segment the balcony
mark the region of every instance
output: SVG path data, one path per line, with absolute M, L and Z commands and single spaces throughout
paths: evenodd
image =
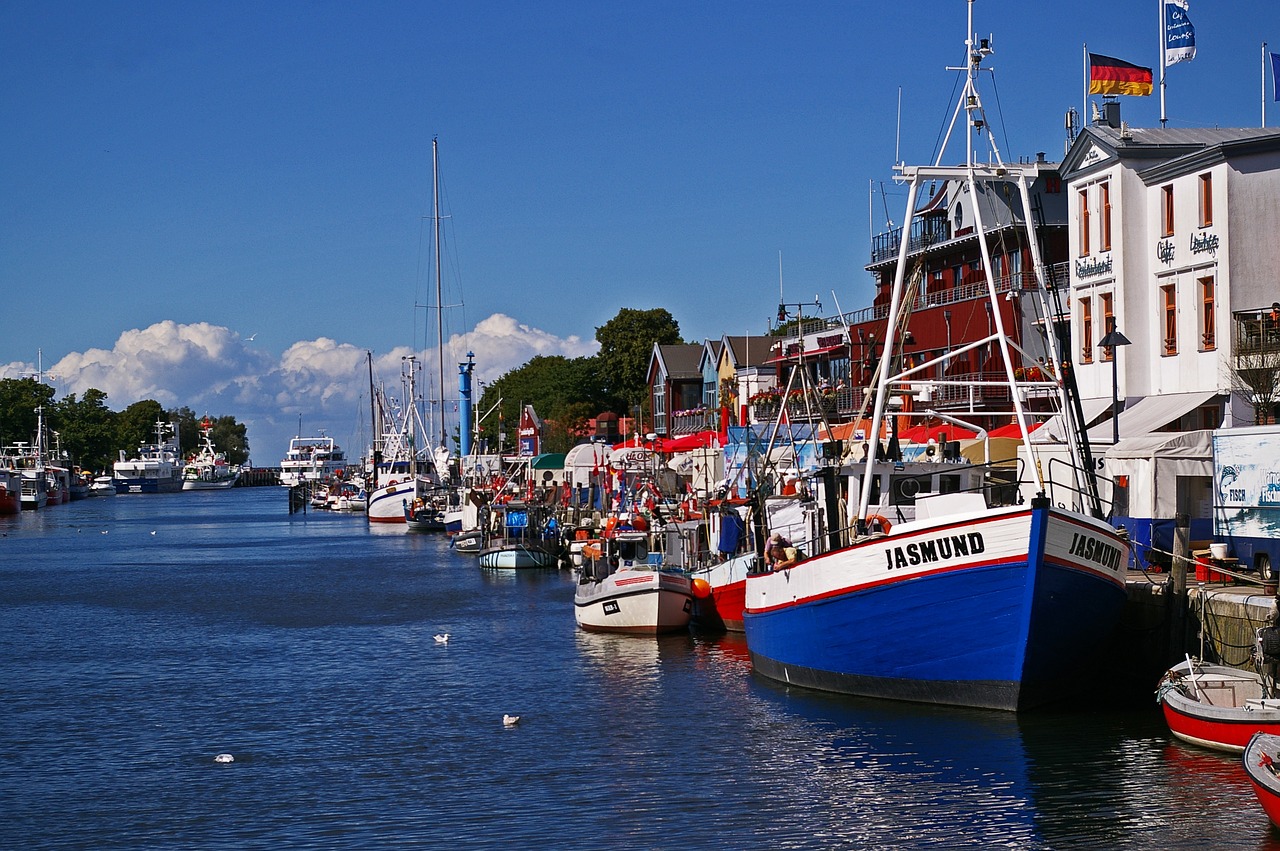
M 845 387 L 840 390 L 814 391 L 807 394 L 794 390 L 787 399 L 786 410 L 789 419 L 796 422 L 807 422 L 820 420 L 824 417 L 830 419 L 849 412 L 851 408 L 852 390 Z M 782 398 L 780 394 L 764 393 L 750 400 L 751 414 L 753 422 L 771 422 L 779 417 L 782 409 Z M 842 400 L 850 404 L 847 410 L 840 405 Z
M 945 217 L 940 215 L 917 218 L 913 221 L 908 247 L 908 253 L 913 254 L 929 246 L 945 242 L 951 238 L 950 225 Z M 896 258 L 900 252 L 902 231 L 900 227 L 875 236 L 872 241 L 871 262 L 873 264 Z
M 675 411 L 668 418 L 669 428 L 666 434 L 672 437 L 693 434 L 714 428 L 714 421 L 711 412 L 706 409 L 700 408 L 696 409 Z
M 1280 312 L 1274 309 L 1268 310 L 1255 310 L 1233 313 L 1234 333 L 1234 344 L 1233 353 L 1237 358 L 1257 356 L 1265 357 L 1271 355 L 1280 356 Z

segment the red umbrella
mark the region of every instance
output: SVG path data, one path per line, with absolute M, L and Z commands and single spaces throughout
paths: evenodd
M 999 438 L 1021 438 L 1023 434 L 1021 429 L 1016 421 L 1010 423 L 992 430 L 988 432 L 988 437 Z M 1040 422 L 1033 422 L 1030 427 L 1030 431 L 1033 432 L 1044 424 Z
M 925 443 L 932 439 L 939 443 L 951 440 L 971 439 L 977 436 L 976 432 L 956 425 L 947 424 L 928 426 L 920 424 L 899 432 L 899 440 L 907 440 L 913 443 Z

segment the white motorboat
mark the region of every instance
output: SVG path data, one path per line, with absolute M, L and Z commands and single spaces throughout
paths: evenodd
M 693 610 L 693 590 L 690 578 L 682 572 L 663 568 L 661 564 L 651 564 L 648 532 L 622 531 L 583 547 L 584 562 L 574 597 L 576 623 L 583 629 L 592 631 L 641 634 L 656 634 L 679 631 L 688 628 Z
M 287 453 L 281 462 L 280 484 L 286 487 L 295 487 L 305 484 L 312 485 L 325 482 L 343 471 L 346 461 L 343 451 L 332 438 L 322 435 L 315 437 L 296 437 L 292 439 Z

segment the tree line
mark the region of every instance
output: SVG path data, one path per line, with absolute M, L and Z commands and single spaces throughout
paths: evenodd
M 54 401 L 55 389 L 32 378 L 0 379 L 0 443 L 6 446 L 19 442 L 34 443 L 38 425 L 38 409 L 43 411 L 49 447 L 66 450 L 73 462 L 87 470 L 108 472 L 122 450 L 132 458 L 141 445 L 156 442 L 156 422 L 177 422 L 181 455 L 188 457 L 196 452 L 200 439 L 200 422 L 204 419 L 186 407 L 167 410 L 158 402 L 150 399 L 137 402 L 117 413 L 106 407 L 106 392 L 91 388 L 78 398 L 75 393 Z M 210 418 L 212 440 L 219 451 L 225 452 L 230 463 L 244 463 L 250 457 L 245 425 L 225 415 Z
M 516 442 L 520 413 L 525 405 L 531 405 L 544 422 L 542 445 L 546 452 L 564 452 L 587 436 L 591 419 L 608 411 L 624 416 L 648 412 L 648 368 L 655 343 L 663 345 L 682 344 L 678 323 L 667 309 L 640 310 L 623 307 L 616 316 L 594 331 L 600 352 L 590 357 L 537 356 L 485 386 L 477 404 L 477 414 L 483 417 L 480 427 L 481 437 L 488 440 L 491 451 L 496 451 L 500 429 L 506 433 L 504 448 L 510 452 Z

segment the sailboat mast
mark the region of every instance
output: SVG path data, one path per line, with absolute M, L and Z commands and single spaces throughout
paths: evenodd
M 437 395 L 439 407 L 440 446 L 444 446 L 446 433 L 444 411 L 444 356 L 442 284 L 440 196 L 439 189 L 438 158 L 438 137 L 433 137 L 433 172 L 435 260 L 438 362 L 438 374 Z

